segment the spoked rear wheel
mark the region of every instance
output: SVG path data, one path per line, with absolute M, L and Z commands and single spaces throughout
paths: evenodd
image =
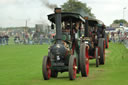
M 82 45 L 81 43 L 80 50 L 80 62 L 81 74 L 83 77 L 87 77 L 89 73 L 89 60 L 88 49 L 87 45 L 83 43 Z
M 76 61 L 76 57 L 72 55 L 71 54 L 69 61 L 69 76 L 70 80 L 74 80 L 76 78 L 77 66 Z
M 97 46 L 95 52 L 96 63 L 96 67 L 99 67 L 99 48 Z
M 51 62 L 49 57 L 48 56 L 44 56 L 43 61 L 43 66 L 42 64 L 43 68 L 42 66 L 42 71 L 44 79 L 45 80 L 49 80 L 51 76 L 51 71 L 50 66 L 51 68 Z
M 101 64 L 103 65 L 105 62 L 105 42 L 104 38 L 100 38 L 98 44 L 98 45 L 100 49 L 100 61 L 99 59 L 100 63 Z

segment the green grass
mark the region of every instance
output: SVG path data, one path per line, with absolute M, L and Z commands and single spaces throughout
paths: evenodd
M 48 49 L 48 45 L 14 45 L 4 46 L 0 46 L 0 85 L 122 85 L 127 85 L 128 81 L 128 50 L 121 44 L 116 44 L 110 43 L 110 47 L 111 48 L 107 49 L 106 57 L 106 61 L 105 65 L 100 65 L 100 67 L 96 68 L 95 65 L 95 60 L 90 60 L 90 70 L 89 77 L 81 77 L 81 75 L 79 74 L 77 74 L 77 79 L 73 81 L 70 81 L 68 77 L 68 73 L 66 72 L 61 74 L 60 72 L 58 78 L 51 78 L 49 81 L 43 80 L 42 73 L 42 69 L 41 71 L 42 65 L 42 60 L 44 55 L 47 55 Z

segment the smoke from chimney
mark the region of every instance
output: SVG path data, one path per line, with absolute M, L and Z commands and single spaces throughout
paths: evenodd
M 53 10 L 53 9 L 57 7 L 57 5 L 55 4 L 48 3 L 50 2 L 47 0 L 39 0 L 43 3 L 41 4 L 44 5 L 48 8 Z

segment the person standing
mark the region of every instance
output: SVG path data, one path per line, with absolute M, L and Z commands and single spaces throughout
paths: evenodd
M 31 39 L 29 39 L 29 35 L 26 31 L 25 36 L 25 44 L 29 44 L 29 40 Z
M 5 39 L 6 45 L 8 45 L 9 37 L 6 33 L 5 35 Z
M 5 45 L 5 33 L 3 33 L 2 36 L 2 45 Z
M 2 45 L 2 35 L 0 33 L 0 45 Z
M 115 42 L 115 37 L 114 32 L 111 32 L 111 37 L 113 42 Z
M 16 36 L 14 38 L 14 43 L 16 44 L 20 44 L 20 37 L 18 33 L 16 33 Z
M 117 37 L 119 42 L 122 40 L 120 39 L 121 37 L 121 33 L 120 28 L 117 32 Z

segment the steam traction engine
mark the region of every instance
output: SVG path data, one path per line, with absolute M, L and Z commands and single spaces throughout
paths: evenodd
M 96 59 L 96 68 L 97 66 L 98 68 L 99 64 L 104 64 L 105 62 L 105 38 L 104 37 L 105 31 L 103 27 L 102 28 L 103 24 L 100 20 L 99 22 L 99 20 L 86 17 L 85 18 L 85 22 L 86 20 L 85 27 L 85 33 L 83 38 L 84 42 L 85 40 L 87 44 L 88 42 L 89 48 L 88 53 L 89 59 Z
M 89 72 L 89 60 L 88 51 L 89 47 L 88 44 L 85 43 L 81 37 L 83 32 L 84 35 L 84 27 L 85 21 L 83 17 L 82 19 L 82 16 L 76 13 L 61 12 L 61 10 L 60 8 L 56 8 L 55 11 L 55 13 L 48 15 L 48 19 L 52 22 L 52 25 L 51 26 L 53 30 L 55 26 L 56 28 L 56 35 L 54 38 L 53 44 L 49 47 L 48 56 L 44 56 L 43 61 L 42 70 L 43 76 L 45 80 L 49 80 L 51 76 L 52 77 L 57 77 L 59 71 L 60 72 L 69 72 L 69 76 L 70 80 L 74 80 L 76 77 L 76 73 L 79 73 L 81 70 L 81 73 L 83 77 L 87 77 Z

